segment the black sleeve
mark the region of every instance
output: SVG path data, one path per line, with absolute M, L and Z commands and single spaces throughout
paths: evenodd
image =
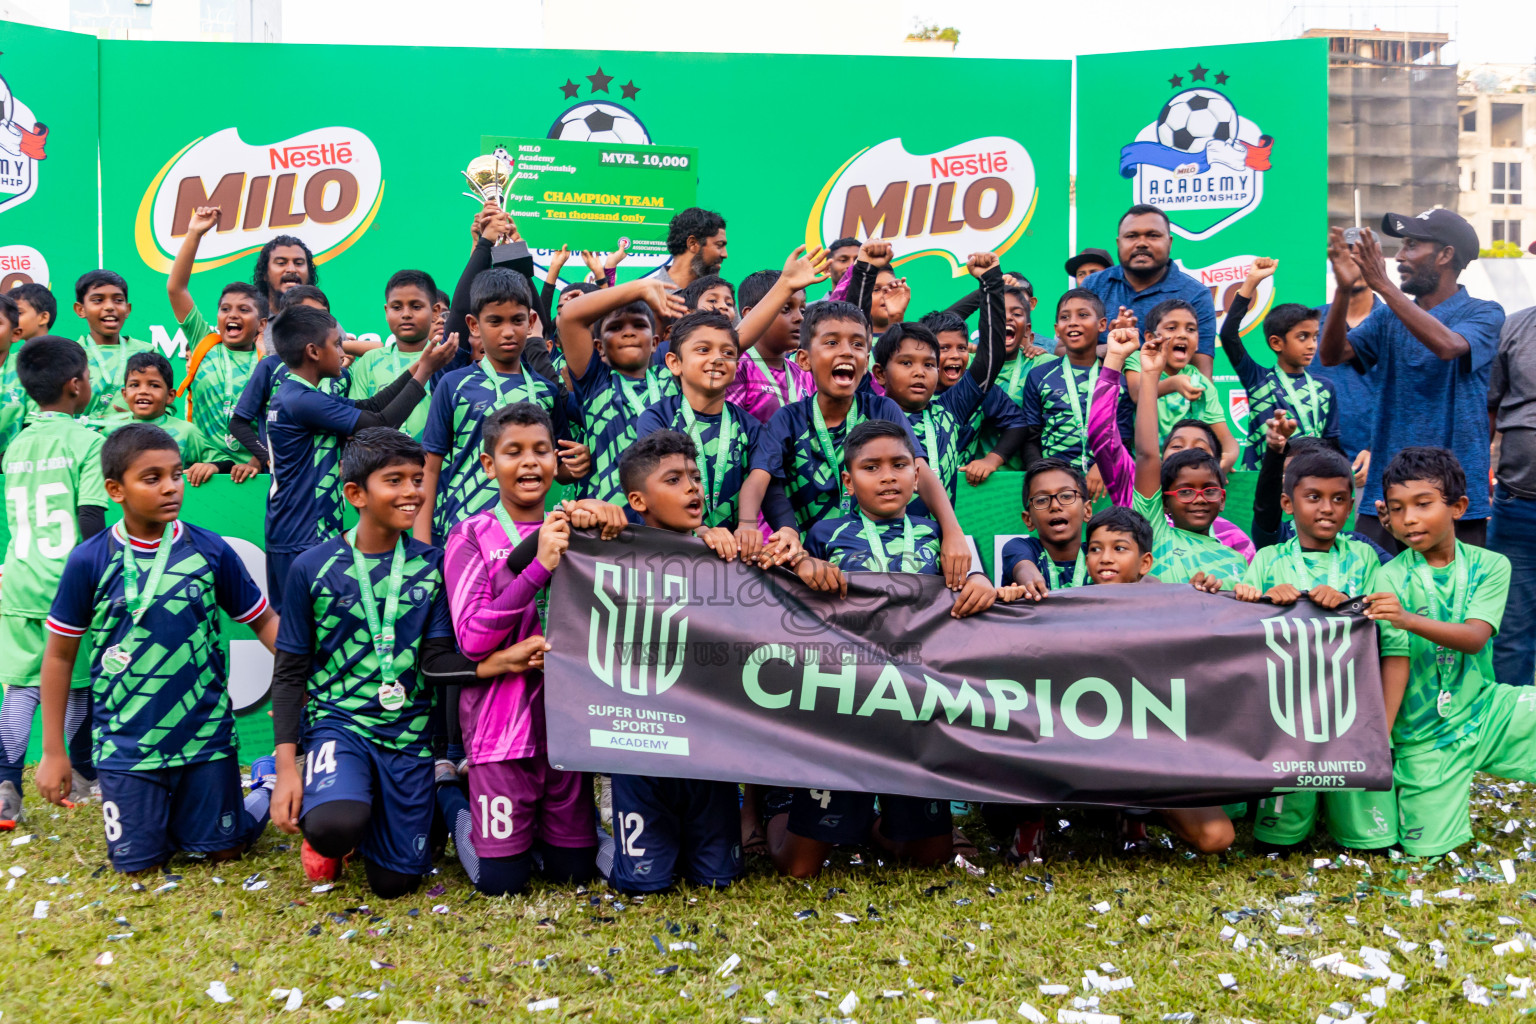
M 981 307 L 983 303 L 983 291 L 979 289 L 967 294 L 950 306 L 946 311 L 958 315 L 964 320 Z
M 215 467 L 217 473 L 222 474 L 228 474 L 237 463 L 231 460 L 217 461 L 212 463 Z
M 506 559 L 506 565 L 513 575 L 519 574 L 531 564 L 537 553 L 539 538 L 539 531 L 533 531 L 516 546 Z
M 311 659 L 308 655 L 296 654 L 279 650 L 275 656 L 270 696 L 275 744 L 299 743 L 302 732 L 302 718 Z
M 257 432 L 251 423 L 237 417 L 231 417 L 228 426 L 230 434 L 247 450 L 254 454 L 264 470 L 270 462 L 270 455 L 266 447 L 261 441 Z
M 1280 503 L 1283 481 L 1284 455 L 1270 449 L 1266 443 L 1255 489 L 1253 511 L 1250 533 L 1256 549 L 1271 546 L 1278 543 L 1282 512 Z
M 87 539 L 105 530 L 105 510 L 103 506 L 89 505 L 77 506 L 76 514 L 78 530 L 82 540 Z
M 1041 445 L 1041 430 L 1037 427 L 1015 428 L 1022 429 L 1025 435 L 1020 446 L 1023 464 L 1027 467 L 1041 460 L 1043 456 Z
M 357 400 L 353 403 L 360 411 L 355 431 L 377 426 L 400 427 L 426 396 L 426 391 L 409 372 L 404 372 L 394 382 L 367 399 Z
M 444 326 L 444 339 L 456 333 L 460 336 L 461 353 L 469 349 L 469 334 L 465 319 L 470 306 L 470 292 L 473 280 L 481 272 L 491 267 L 492 243 L 482 237 L 476 243 L 454 290 Z
M 995 267 L 985 272 L 981 280 L 981 292 L 985 300 L 981 306 L 978 326 L 980 337 L 977 351 L 970 363 L 968 370 L 973 380 L 984 393 L 991 387 L 1006 360 L 1006 328 L 1002 272 Z
M 418 661 L 421 674 L 430 685 L 438 687 L 473 685 L 482 681 L 476 674 L 476 663 L 463 655 L 452 638 L 427 638 L 423 643 Z
M 845 273 L 852 275 L 849 286 L 845 294 L 846 300 L 859 307 L 866 319 L 872 323 L 871 313 L 874 287 L 880 269 L 865 260 L 859 259 Z
M 563 378 L 555 368 L 545 338 L 529 337 L 526 342 L 522 351 L 520 360 L 524 368 L 533 372 L 557 385 L 558 390 L 564 391 Z
M 1235 371 L 1249 360 L 1241 337 L 1241 323 L 1250 306 L 1250 299 L 1239 293 L 1234 294 L 1231 305 L 1227 309 L 1219 337 L 1221 345 Z
M 775 479 L 770 481 L 762 503 L 762 512 L 771 527 L 775 531 L 786 526 L 797 529 L 793 509 L 781 481 Z
M 1005 464 L 1016 454 L 1020 452 L 1026 441 L 1030 427 L 1015 427 L 1003 430 L 996 445 L 989 454 L 997 454 Z M 1035 460 L 1029 460 L 1025 465 L 1032 465 Z
M 558 301 L 556 291 L 557 285 L 553 282 L 545 281 L 542 285 L 537 296 L 542 310 L 541 314 L 557 309 Z M 558 331 L 554 320 L 545 320 L 544 324 L 547 337 L 553 341 L 558 341 Z

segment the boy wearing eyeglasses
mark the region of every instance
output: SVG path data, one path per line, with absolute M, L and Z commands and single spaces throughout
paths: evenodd
M 1064 459 L 1048 458 L 1033 463 L 1025 474 L 1023 522 L 1036 536 L 1015 538 L 1005 544 L 1002 551 L 1002 581 L 1022 587 L 1024 597 L 1038 602 L 1052 590 L 1083 586 L 1091 582 L 1083 551 L 1083 528 L 1092 511 L 1087 499 L 1087 481 L 1077 467 Z
M 1226 494 L 1222 466 L 1211 454 L 1194 448 L 1180 451 L 1163 460 L 1159 449 L 1158 383 L 1166 358 L 1165 343 L 1157 337 L 1149 337 L 1141 349 L 1141 368 L 1135 427 L 1136 469 L 1133 508 L 1151 523 L 1154 533 L 1154 560 L 1160 581 L 1167 583 L 1187 583 L 1202 573 L 1207 582 L 1206 589 L 1231 589 L 1242 580 L 1248 565 L 1243 556 L 1211 535 L 1211 526 L 1222 511 Z M 1135 328 L 1118 328 L 1111 332 L 1111 340 L 1126 340 L 1135 333 Z

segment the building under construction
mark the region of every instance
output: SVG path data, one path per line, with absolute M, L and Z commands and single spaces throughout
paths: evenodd
M 1459 191 L 1456 65 L 1441 62 L 1441 52 L 1451 39 L 1447 33 L 1358 30 L 1308 29 L 1302 35 L 1329 40 L 1329 225 L 1348 226 L 1355 223 L 1357 189 L 1361 224 L 1377 225 L 1385 211 L 1416 212 L 1440 206 L 1455 210 Z

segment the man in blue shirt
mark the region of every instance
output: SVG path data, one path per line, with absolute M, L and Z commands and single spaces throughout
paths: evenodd
M 1471 298 L 1457 280 L 1461 271 L 1478 255 L 1478 238 L 1470 223 L 1449 210 L 1435 209 L 1413 217 L 1389 212 L 1383 217 L 1382 232 L 1405 240 L 1396 257 L 1400 287 L 1390 280 L 1377 237 L 1366 228 L 1357 243 L 1345 246 L 1342 229 L 1330 228 L 1329 256 L 1336 268 L 1351 263 L 1383 302 L 1356 329 L 1346 329 L 1346 303 L 1334 302 L 1324 324 L 1320 348 L 1325 366 L 1354 361 L 1369 371 L 1379 367 L 1379 391 L 1372 432 L 1373 457 L 1362 499 L 1363 509 L 1383 508 L 1382 472 L 1395 453 L 1408 446 L 1437 446 L 1451 449 L 1466 470 L 1470 503 L 1455 529 L 1462 542 L 1483 546 L 1488 515 L 1489 431 L 1487 409 L 1490 369 L 1505 316 L 1498 303 Z M 1377 519 L 1362 514 L 1356 527 L 1391 553 L 1402 548 Z
M 1217 328 L 1215 310 L 1209 289 L 1174 265 L 1170 260 L 1171 238 L 1168 218 L 1158 207 L 1137 203 L 1120 218 L 1117 239 L 1119 265 L 1093 274 L 1082 281 L 1081 286 L 1095 293 L 1103 303 L 1109 320 L 1113 321 L 1120 308 L 1129 308 L 1142 323 L 1153 307 L 1168 299 L 1184 299 L 1195 308 L 1199 333 L 1198 351 L 1193 363 L 1208 378 L 1213 374 Z M 1107 332 L 1101 332 L 1100 345 L 1107 343 Z

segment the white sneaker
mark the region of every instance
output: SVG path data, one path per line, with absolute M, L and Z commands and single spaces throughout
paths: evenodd
M 7 780 L 0 783 L 0 829 L 9 829 L 14 828 L 16 823 L 22 820 L 23 814 L 22 797 L 15 784 Z

